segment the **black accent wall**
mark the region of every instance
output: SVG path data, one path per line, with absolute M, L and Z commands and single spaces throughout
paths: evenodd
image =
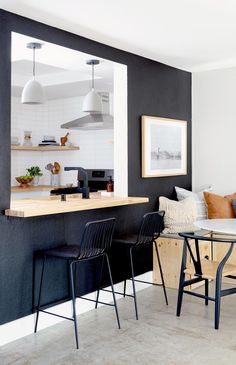
M 137 228 L 144 213 L 157 208 L 157 200 L 160 195 L 173 197 L 175 185 L 190 189 L 191 185 L 191 74 L 154 61 L 95 42 L 90 40 L 5 11 L 0 9 L 0 133 L 1 137 L 0 148 L 0 207 L 1 211 L 9 207 L 10 195 L 10 81 L 11 74 L 10 53 L 10 35 L 11 31 L 17 32 L 114 61 L 128 65 L 128 191 L 130 196 L 147 196 L 151 199 L 149 204 L 121 207 L 27 219 L 0 217 L 0 325 L 29 314 L 32 310 L 33 270 L 33 252 L 38 249 L 55 246 L 65 241 L 69 243 L 77 244 L 81 236 L 84 224 L 90 220 L 113 216 L 117 218 L 116 232 L 132 231 Z M 188 120 L 188 174 L 183 176 L 141 179 L 141 150 L 140 119 L 141 115 L 149 115 Z M 67 295 L 67 268 L 55 261 L 53 268 L 49 265 L 47 270 L 48 278 L 43 299 L 47 303 L 57 300 L 63 300 Z M 127 258 L 127 253 L 124 247 L 113 247 L 111 253 L 111 261 L 114 281 L 117 282 L 129 276 L 129 268 Z M 80 295 L 96 289 L 97 263 L 88 263 L 80 267 L 78 275 Z M 152 252 L 151 247 L 137 254 L 135 267 L 137 275 L 152 269 Z

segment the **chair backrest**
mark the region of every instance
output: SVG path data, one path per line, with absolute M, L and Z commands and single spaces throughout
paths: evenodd
M 159 236 L 163 227 L 163 223 L 165 211 L 157 211 L 155 212 L 146 213 L 143 217 L 138 236 L 137 245 L 145 244 L 150 243 L 157 239 Z
M 202 275 L 202 271 L 201 260 L 200 255 L 199 242 L 203 241 L 205 242 L 207 241 L 212 243 L 216 242 L 223 243 L 227 243 L 231 244 L 225 256 L 221 262 L 223 264 L 227 261 L 232 252 L 235 242 L 236 244 L 236 239 L 218 238 L 206 236 L 199 236 L 198 234 L 192 233 L 193 232 L 189 233 L 185 232 L 187 233 L 179 233 L 179 236 L 184 238 L 184 242 L 183 255 L 184 256 L 186 261 L 187 250 L 188 250 L 191 258 L 194 265 L 195 270 L 195 274 L 200 276 Z M 190 244 L 189 240 L 194 243 Z
M 88 222 L 85 226 L 81 242 L 80 249 L 80 253 L 79 257 L 83 259 L 83 258 L 87 258 L 97 256 L 105 252 L 110 248 L 114 231 L 115 224 L 116 220 L 115 218 L 105 219 L 101 220 Z

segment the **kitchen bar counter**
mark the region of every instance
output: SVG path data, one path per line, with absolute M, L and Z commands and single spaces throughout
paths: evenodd
M 97 193 L 90 193 L 90 199 L 81 199 L 81 194 L 67 195 L 67 201 L 61 201 L 60 196 L 46 197 L 38 197 L 22 199 L 12 200 L 11 203 L 10 209 L 5 210 L 5 215 L 13 217 L 18 217 L 25 218 L 30 217 L 50 215 L 55 214 L 89 210 L 112 207 L 121 206 L 125 206 L 135 204 L 149 203 L 149 199 L 144 197 L 129 197 L 125 198 L 121 197 L 104 197 Z

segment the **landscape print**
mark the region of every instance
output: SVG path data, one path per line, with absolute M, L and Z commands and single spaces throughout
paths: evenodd
M 181 169 L 181 159 L 182 155 L 181 151 L 182 141 L 182 132 L 180 126 L 160 125 L 152 124 L 150 132 L 151 134 L 151 157 L 151 169 L 154 170 L 158 169 L 162 170 L 163 169 L 167 170 L 172 169 Z
M 142 116 L 142 177 L 168 176 L 175 175 L 183 175 L 187 173 L 186 169 L 187 143 L 187 123 L 184 121 L 154 117 Z

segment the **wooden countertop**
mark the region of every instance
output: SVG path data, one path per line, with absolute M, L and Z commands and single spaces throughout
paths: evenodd
M 27 192 L 44 191 L 50 191 L 57 188 L 64 188 L 64 186 L 60 186 L 42 185 L 36 185 L 38 186 L 29 185 L 28 187 L 24 188 L 20 187 L 20 185 L 16 186 L 12 186 L 11 188 L 11 192 L 18 192 L 16 193 L 23 192 Z
M 97 193 L 90 193 L 90 199 L 82 199 L 81 194 L 67 195 L 67 201 L 61 203 L 60 196 L 44 197 L 39 197 L 20 199 L 12 200 L 11 203 L 10 209 L 5 210 L 5 215 L 15 217 L 19 217 L 23 218 L 56 214 L 88 210 L 98 209 L 112 207 L 146 203 L 150 200 L 145 197 L 129 197 L 125 198 L 119 197 L 104 197 Z

